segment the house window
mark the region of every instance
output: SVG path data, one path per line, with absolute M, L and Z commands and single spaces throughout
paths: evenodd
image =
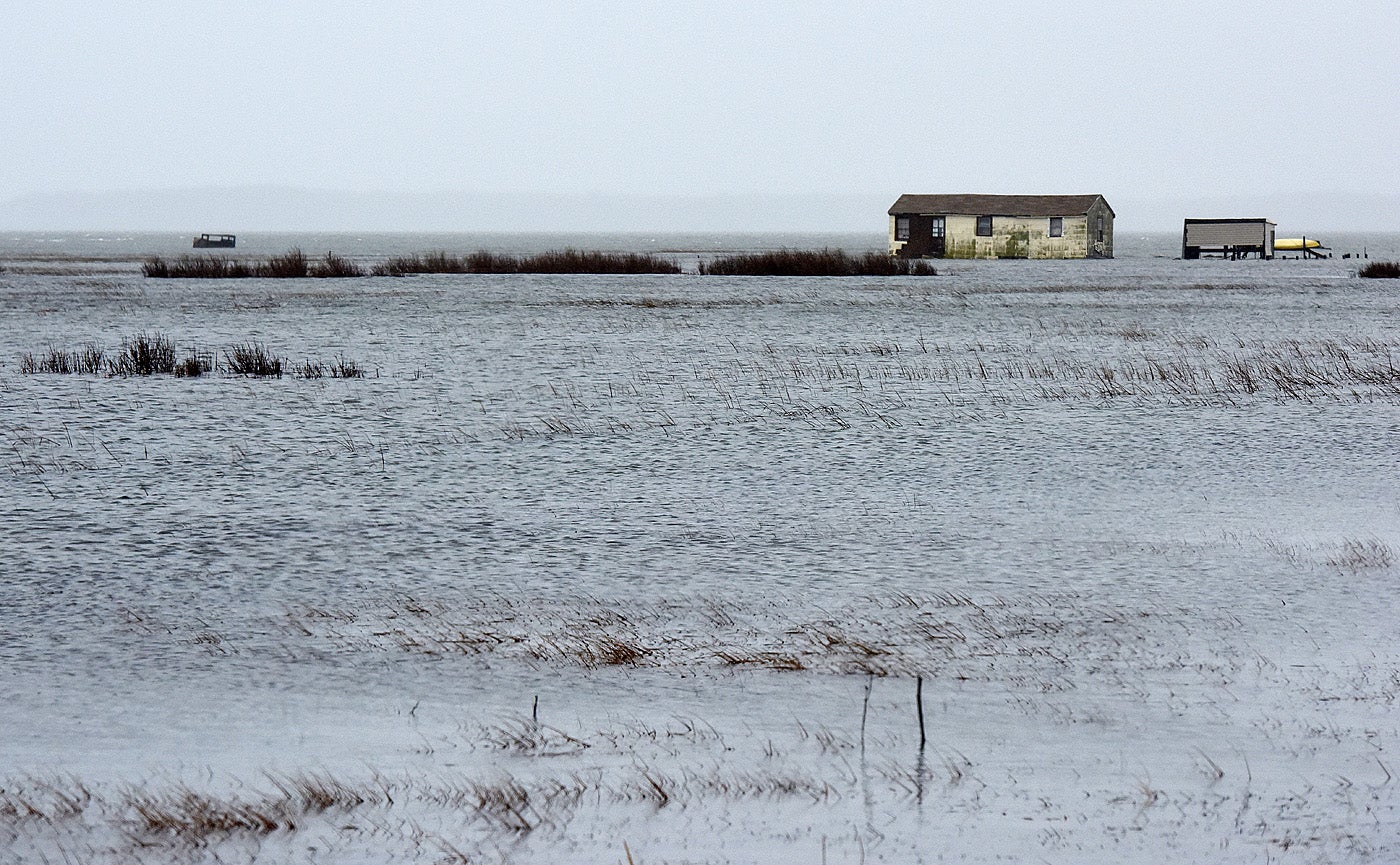
M 1051 217 L 1049 220 L 1049 237 L 1063 237 L 1064 222 L 1063 217 Z
M 992 216 L 977 216 L 976 231 L 976 236 L 992 237 Z
M 906 216 L 898 216 L 895 221 L 895 239 L 899 241 L 907 241 L 910 236 L 910 218 Z
M 937 239 L 945 237 L 946 231 L 946 219 L 942 216 L 935 216 L 931 218 L 931 237 Z
M 1096 227 L 1097 241 L 1101 243 L 1104 241 L 1104 220 L 1102 216 L 1098 216 L 1096 219 Z

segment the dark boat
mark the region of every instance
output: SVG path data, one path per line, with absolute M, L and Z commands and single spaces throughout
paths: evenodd
M 236 243 L 236 239 L 235 235 L 229 234 L 202 234 L 194 239 L 193 244 L 193 248 L 234 248 Z

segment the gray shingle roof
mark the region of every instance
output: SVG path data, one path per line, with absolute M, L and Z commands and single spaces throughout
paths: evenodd
M 1000 195 L 978 194 L 904 194 L 888 209 L 890 214 L 975 215 L 1038 217 L 1083 215 L 1102 195 Z

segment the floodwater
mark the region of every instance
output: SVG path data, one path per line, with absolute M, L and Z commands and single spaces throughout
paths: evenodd
M 945 262 L 938 277 L 805 279 L 674 276 L 432 276 L 338 280 L 144 280 L 142 256 L 180 254 L 188 239 L 165 236 L 0 235 L 0 851 L 6 861 L 984 862 L 1386 862 L 1400 857 L 1400 648 L 1393 614 L 1400 597 L 1400 295 L 1392 281 L 1358 279 L 1349 252 L 1400 259 L 1400 236 L 1336 237 L 1327 261 L 1178 262 L 1172 236 L 1118 237 L 1119 258 L 1105 262 Z M 397 252 L 606 248 L 671 254 L 686 268 L 717 251 L 788 247 L 878 248 L 879 236 L 281 236 L 240 238 L 239 256 L 330 249 L 368 261 Z M 289 362 L 354 360 L 365 378 L 120 377 L 23 373 L 22 356 L 158 334 L 219 359 L 232 346 L 257 341 Z

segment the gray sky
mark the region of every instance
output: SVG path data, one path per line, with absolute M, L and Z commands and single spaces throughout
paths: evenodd
M 6 4 L 0 42 L 0 201 L 38 200 L 134 190 L 300 189 L 404 196 L 442 193 L 661 196 L 841 195 L 892 201 L 900 192 L 1102 192 L 1116 202 L 1211 195 L 1229 201 L 1314 193 L 1400 194 L 1400 73 L 1392 8 L 1380 2 L 1107 4 L 1078 1 L 945 4 L 932 2 L 414 2 L 16 2 Z

